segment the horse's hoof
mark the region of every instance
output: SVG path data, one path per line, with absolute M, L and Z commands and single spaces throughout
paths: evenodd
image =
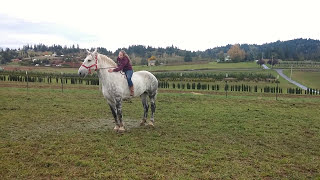
M 125 132 L 125 128 L 123 126 L 119 128 L 118 131 L 119 132 L 121 132 L 119 133 Z
M 146 121 L 144 120 L 143 119 L 140 123 L 140 126 L 145 126 Z
M 119 126 L 116 125 L 113 130 L 116 131 L 120 130 L 119 129 Z
M 140 122 L 140 126 L 145 126 L 145 122 Z
M 154 123 L 150 121 L 148 124 L 150 126 L 154 127 Z
M 140 126 L 145 126 L 146 125 L 145 122 L 146 124 L 146 119 L 143 118 L 140 123 Z

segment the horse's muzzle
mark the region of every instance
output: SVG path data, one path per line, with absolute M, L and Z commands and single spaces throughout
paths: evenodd
M 78 75 L 81 77 L 84 77 L 89 73 L 84 71 L 86 71 L 86 69 L 80 68 L 78 71 Z

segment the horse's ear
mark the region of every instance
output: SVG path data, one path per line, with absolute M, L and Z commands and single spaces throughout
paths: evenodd
M 90 54 L 91 52 L 90 51 L 86 49 L 87 53 Z
M 94 49 L 96 50 L 92 53 L 95 54 L 97 53 L 97 48 Z

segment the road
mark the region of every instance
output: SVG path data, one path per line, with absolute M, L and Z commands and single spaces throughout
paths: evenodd
M 262 64 L 263 69 L 271 69 L 269 67 L 264 64 Z
M 288 77 L 284 74 L 283 73 L 283 69 L 275 69 L 275 72 L 276 70 L 278 74 L 291 83 L 299 87 L 304 90 L 307 90 L 307 87 L 295 81 L 294 81 Z

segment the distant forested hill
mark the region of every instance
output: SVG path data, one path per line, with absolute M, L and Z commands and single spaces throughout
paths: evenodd
M 272 57 L 276 59 L 300 61 L 307 60 L 311 60 L 320 61 L 320 41 L 311 39 L 300 39 L 302 38 L 285 41 L 279 41 L 260 45 L 252 44 L 242 44 L 238 46 L 239 52 L 242 52 L 241 58 L 236 60 L 231 58 L 231 61 L 250 61 L 263 58 L 266 59 L 271 59 Z M 189 57 L 187 58 L 179 58 L 182 60 L 190 59 L 190 55 L 194 61 L 213 59 L 225 59 L 226 56 L 232 55 L 230 49 L 233 45 L 229 45 L 208 49 L 204 51 L 189 51 L 180 49 L 172 45 L 165 48 L 159 47 L 157 48 L 149 46 L 139 45 L 133 45 L 126 48 L 120 48 L 114 52 L 110 51 L 103 47 L 98 47 L 98 52 L 111 56 L 116 56 L 121 49 L 126 50 L 129 55 L 145 59 L 154 56 L 160 60 L 169 57 Z M 8 48 L 4 49 L 0 48 L 0 63 L 4 64 L 11 61 L 13 59 L 22 59 L 28 57 L 32 57 L 29 52 L 50 52 L 59 55 L 63 54 L 65 55 L 69 54 L 76 55 L 82 52 L 85 52 L 85 49 L 79 47 L 79 45 L 73 45 L 69 47 L 58 45 L 47 46 L 43 44 L 39 44 L 37 45 L 26 45 L 21 49 L 10 49 Z M 237 51 L 233 51 L 235 54 Z
M 311 39 L 295 39 L 293 40 L 283 41 L 279 41 L 271 43 L 261 44 L 263 45 L 249 44 L 240 44 L 240 48 L 244 50 L 246 54 L 246 56 L 244 60 L 248 60 L 261 59 L 262 57 L 266 59 L 271 59 L 272 57 L 285 60 L 293 60 L 297 61 L 306 60 L 316 60 L 320 61 L 320 41 Z M 218 58 L 218 54 L 222 52 L 226 54 L 232 45 L 225 46 L 208 49 L 203 52 L 203 56 L 211 57 L 214 58 Z

